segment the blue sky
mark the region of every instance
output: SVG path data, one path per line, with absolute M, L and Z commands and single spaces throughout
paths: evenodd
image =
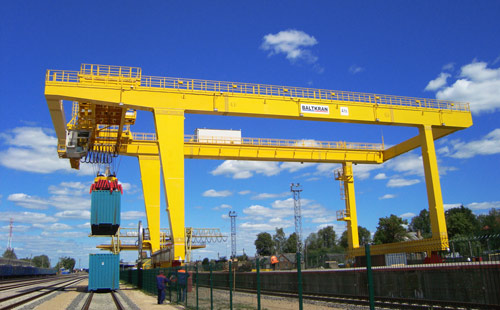
M 89 187 L 93 179 L 91 169 L 71 170 L 68 161 L 57 158 L 55 134 L 44 97 L 44 75 L 46 69 L 79 70 L 81 62 L 142 67 L 144 75 L 193 78 L 321 88 L 457 100 L 471 103 L 474 126 L 437 141 L 443 200 L 448 208 L 462 203 L 480 214 L 500 205 L 499 191 L 500 127 L 497 120 L 500 115 L 500 3 L 494 1 L 319 1 L 310 6 L 298 1 L 254 1 L 250 3 L 192 1 L 188 2 L 158 1 L 92 1 L 78 2 L 56 1 L 4 2 L 0 16 L 0 112 L 3 117 L 0 128 L 0 252 L 7 246 L 9 218 L 14 218 L 13 246 L 20 257 L 48 254 L 54 263 L 61 255 L 80 259 L 82 268 L 88 264 L 88 254 L 97 252 L 94 246 L 106 240 L 87 237 L 90 205 Z M 186 160 L 186 225 L 194 227 L 217 227 L 229 234 L 230 223 L 226 215 L 231 210 L 237 211 L 237 253 L 253 254 L 255 235 L 262 231 L 274 232 L 274 227 L 284 227 L 287 234 L 293 232 L 293 207 L 289 186 L 291 182 L 303 184 L 303 237 L 326 225 L 333 225 L 340 235 L 346 225 L 335 220 L 335 211 L 345 208 L 331 171 L 338 165 Z M 420 153 L 418 149 L 381 165 L 355 165 L 355 184 L 359 224 L 374 232 L 379 218 L 395 214 L 409 219 L 428 205 Z M 215 116 L 186 115 L 185 134 L 192 134 L 196 128 L 241 129 L 243 136 L 291 139 L 313 139 L 323 141 L 382 142 L 392 145 L 417 134 L 417 129 L 384 126 L 322 123 Z M 123 157 L 117 175 L 124 185 L 122 225 L 136 228 L 138 220 L 145 221 L 138 163 L 136 159 Z M 229 243 L 210 246 L 193 254 L 195 259 L 231 255 Z M 141 111 L 133 132 L 153 132 L 152 115 Z M 122 255 L 126 259 L 135 260 L 135 252 Z M 166 227 L 166 213 L 162 212 L 162 227 Z

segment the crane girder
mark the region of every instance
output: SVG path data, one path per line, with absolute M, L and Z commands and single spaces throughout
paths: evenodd
M 145 159 L 149 157 L 161 162 L 162 173 L 170 211 L 169 216 L 172 232 L 173 250 L 177 258 L 183 260 L 185 256 L 184 205 L 184 158 L 192 158 L 345 163 L 380 163 L 421 146 L 426 182 L 433 236 L 441 241 L 440 250 L 447 246 L 447 236 L 434 141 L 451 133 L 472 126 L 472 119 L 469 104 L 443 100 L 284 86 L 147 76 L 142 75 L 142 68 L 82 64 L 80 71 L 48 70 L 45 81 L 45 94 L 58 139 L 58 156 L 70 158 L 72 167 L 77 168 L 79 149 L 70 156 L 65 153 L 66 139 L 66 128 L 62 100 L 71 100 L 92 106 L 90 122 L 85 125 L 91 129 L 91 142 L 98 142 L 105 146 L 115 144 L 118 153 Z M 202 114 L 366 124 L 414 127 L 419 129 L 419 135 L 388 148 L 353 148 L 288 145 L 231 145 L 216 143 L 201 143 L 184 138 L 184 114 Z M 135 110 L 151 111 L 155 120 L 156 134 L 149 134 L 151 139 L 139 139 L 131 133 L 129 127 L 135 120 Z M 362 248 L 351 243 L 351 252 L 359 254 Z M 108 137 L 104 140 L 99 125 L 105 126 Z M 392 251 L 398 247 L 386 246 L 379 251 Z M 345 194 L 354 202 L 354 189 Z M 352 203 L 350 212 L 355 211 L 355 203 Z M 379 249 L 373 246 L 372 251 L 378 253 Z M 351 214 L 350 223 L 356 223 Z M 351 226 L 351 230 L 354 235 L 356 230 Z M 155 186 L 159 186 L 159 181 L 155 180 Z M 407 249 L 414 249 L 409 243 Z

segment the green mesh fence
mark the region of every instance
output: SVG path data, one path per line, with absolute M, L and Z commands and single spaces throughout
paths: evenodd
M 184 305 L 188 309 L 300 309 L 302 300 L 298 293 L 303 292 L 305 309 L 320 309 L 306 296 L 330 296 L 364 299 L 368 302 L 368 270 L 365 266 L 366 256 L 352 263 L 357 267 L 342 268 L 340 264 L 332 264 L 309 268 L 312 264 L 305 266 L 300 275 L 295 268 L 284 270 L 270 268 L 265 259 L 231 263 L 231 269 L 229 263 L 194 264 L 176 268 L 160 268 L 145 270 L 123 270 L 120 275 L 120 279 L 154 296 L 157 294 L 156 277 L 161 269 L 171 281 L 166 290 L 166 299 L 172 303 Z M 466 309 L 472 303 L 478 305 L 480 309 L 500 309 L 500 250 L 497 244 L 499 238 L 488 238 L 471 238 L 450 240 L 450 250 L 429 254 L 423 253 L 398 253 L 382 255 L 371 255 L 375 303 L 379 300 L 402 299 L 412 301 L 430 301 L 445 304 L 462 303 Z M 272 296 L 277 293 L 290 294 L 285 298 Z

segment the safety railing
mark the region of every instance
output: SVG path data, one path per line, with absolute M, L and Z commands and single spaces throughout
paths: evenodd
M 236 139 L 233 137 L 198 137 L 195 135 L 185 135 L 185 143 L 221 144 L 249 145 L 254 146 L 283 147 L 313 148 L 330 149 L 345 149 L 368 150 L 374 150 L 379 151 L 384 149 L 383 144 L 377 143 L 363 143 L 339 141 L 335 141 L 331 142 L 327 141 L 305 140 L 274 139 L 268 138 L 246 138 Z
M 184 140 L 185 143 L 207 144 L 225 144 L 260 146 L 281 147 L 317 148 L 328 149 L 345 149 L 368 150 L 380 151 L 384 149 L 384 145 L 380 143 L 361 143 L 355 142 L 335 141 L 331 142 L 311 140 L 298 140 L 282 139 L 260 138 L 245 138 L 223 137 L 198 137 L 195 135 L 185 135 Z M 152 133 L 132 133 L 132 139 L 136 141 L 156 141 L 156 134 Z
M 363 103 L 379 105 L 386 105 L 461 111 L 470 111 L 469 104 L 451 101 L 434 99 L 366 93 L 321 89 L 246 83 L 179 78 L 168 77 L 142 76 L 141 68 L 82 64 L 81 71 L 48 70 L 46 76 L 46 82 L 61 82 L 65 83 L 94 82 L 94 77 L 96 83 L 116 85 L 121 83 L 126 84 L 133 82 L 139 87 L 172 89 L 184 92 L 207 92 L 234 95 L 286 97 L 292 99 L 309 99 L 333 103 L 341 102 L 352 103 Z
M 85 75 L 91 75 L 111 77 L 120 77 L 140 79 L 142 73 L 142 69 L 138 67 L 116 66 L 107 65 L 87 64 L 81 64 L 80 74 Z

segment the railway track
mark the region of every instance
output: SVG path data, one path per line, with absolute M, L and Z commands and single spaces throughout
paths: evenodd
M 88 277 L 86 276 L 75 277 L 77 278 L 73 277 L 67 278 L 62 279 L 62 281 L 57 281 L 54 283 L 41 286 L 37 286 L 23 290 L 20 292 L 16 292 L 8 296 L 0 298 L 0 310 L 5 310 L 14 308 L 35 300 L 56 291 L 61 290 L 67 287 L 77 283 Z M 24 284 L 23 286 L 29 286 Z M 50 281 L 51 283 L 55 281 Z
M 485 309 L 489 310 L 500 309 L 500 305 L 495 305 L 474 303 L 453 301 L 413 299 L 404 298 L 375 297 L 375 308 L 402 309 L 407 309 L 426 310 L 430 309 L 437 310 L 464 309 Z M 317 301 L 332 303 L 338 303 L 365 306 L 369 306 L 369 298 L 366 296 L 359 296 L 332 294 L 325 295 L 303 294 L 302 297 L 304 300 Z M 294 299 L 298 300 L 298 294 L 296 293 L 260 290 L 262 295 Z M 237 289 L 236 292 L 256 294 L 256 290 L 250 289 Z M 227 287 L 214 287 L 214 289 L 229 290 Z M 201 285 L 200 286 L 209 288 L 209 286 Z
M 41 283 L 45 283 L 48 281 L 50 281 L 58 279 L 62 279 L 70 277 L 74 277 L 72 276 L 60 276 L 56 278 L 57 277 L 53 276 L 52 277 L 40 279 L 38 278 L 34 279 L 34 278 L 20 280 L 16 281 L 4 282 L 0 282 L 0 291 L 1 291 L 22 287 L 24 287 Z
M 45 276 L 40 276 L 26 277 L 14 279 L 4 280 L 6 279 L 1 279 L 0 282 L 0 286 L 6 284 L 10 284 L 15 283 L 24 282 L 35 279 L 41 279 L 54 278 L 59 276 L 53 275 L 47 275 Z M 59 277 L 61 277 L 60 275 Z
M 125 309 L 119 300 L 115 291 L 110 291 L 110 293 L 108 294 L 104 294 L 106 296 L 102 296 L 103 294 L 100 294 L 99 298 L 101 299 L 101 302 L 107 298 L 108 297 L 105 297 L 110 295 L 115 305 L 117 310 L 123 310 Z M 89 310 L 95 293 L 93 291 L 89 293 L 87 298 L 82 308 L 82 310 Z

